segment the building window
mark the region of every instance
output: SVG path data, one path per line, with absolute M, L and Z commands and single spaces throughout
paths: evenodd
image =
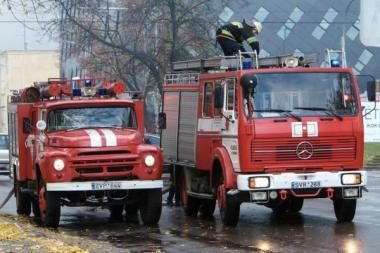
M 261 7 L 259 9 L 254 16 L 254 18 L 258 21 L 263 22 L 269 14 L 269 13 L 265 8 Z
M 326 13 L 325 12 L 324 18 L 328 23 L 332 23 L 335 19 L 337 17 L 338 13 L 335 9 L 331 8 L 329 8 Z
M 330 22 L 331 24 L 335 19 L 338 14 L 338 13 L 335 9 L 331 8 L 329 8 L 325 14 L 322 20 L 318 26 L 316 27 L 312 33 L 312 36 L 318 40 L 320 40 L 330 26 Z
M 224 22 L 228 22 L 232 16 L 233 16 L 234 12 L 232 9 L 227 6 L 226 6 L 220 14 L 218 18 Z
M 312 36 L 316 38 L 318 40 L 320 40 L 323 35 L 324 35 L 325 31 L 321 28 L 318 26 L 317 26 L 312 33 Z
M 300 22 L 299 21 L 303 15 L 305 13 L 302 10 L 296 7 L 292 12 L 289 17 L 294 23 Z
M 264 49 L 260 49 L 260 56 L 263 57 L 269 57 L 271 54 L 267 51 Z
M 285 40 L 289 35 L 292 30 L 295 26 L 296 23 L 300 20 L 304 13 L 302 10 L 296 7 L 292 12 L 289 17 L 286 21 L 284 25 L 281 26 L 277 33 L 277 34 L 281 39 Z
M 363 63 L 365 65 L 367 65 L 369 61 L 370 61 L 373 56 L 373 55 L 369 50 L 365 49 L 362 53 L 359 58 L 359 61 Z
M 359 33 L 359 31 L 356 27 L 355 29 L 355 26 L 351 26 L 346 33 L 346 36 L 352 40 L 355 40 Z

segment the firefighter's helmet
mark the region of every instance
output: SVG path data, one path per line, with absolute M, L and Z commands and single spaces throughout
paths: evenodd
M 253 20 L 248 19 L 244 19 L 243 22 L 250 27 L 254 28 L 255 32 L 260 33 L 261 33 L 261 32 L 263 28 L 262 24 L 260 22 Z

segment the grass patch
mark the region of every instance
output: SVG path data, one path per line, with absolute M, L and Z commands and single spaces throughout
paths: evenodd
M 371 161 L 375 156 L 379 156 L 380 154 L 380 143 L 365 143 L 364 150 L 364 164 L 367 165 L 369 161 Z

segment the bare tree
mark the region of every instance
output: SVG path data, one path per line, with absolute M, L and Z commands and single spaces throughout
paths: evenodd
M 162 78 L 165 72 L 170 71 L 173 61 L 197 57 L 206 56 L 213 53 L 213 35 L 212 30 L 217 22 L 217 18 L 209 0 L 167 0 L 103 1 L 69 1 L 59 0 L 59 4 L 65 18 L 61 34 L 73 33 L 70 37 L 76 45 L 87 45 L 81 56 L 83 66 L 92 73 L 97 71 L 101 65 L 103 72 L 107 73 L 126 82 L 130 89 L 161 89 Z

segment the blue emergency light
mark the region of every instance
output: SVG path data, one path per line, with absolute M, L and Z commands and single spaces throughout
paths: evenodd
M 85 80 L 85 87 L 91 87 L 92 83 L 91 80 Z
M 76 88 L 75 87 L 72 91 L 73 96 L 81 96 L 81 89 Z
M 341 66 L 341 63 L 339 59 L 332 59 L 330 63 L 331 67 L 336 68 Z
M 98 95 L 101 96 L 106 96 L 107 94 L 107 89 L 103 88 L 100 88 L 96 91 L 98 91 Z

